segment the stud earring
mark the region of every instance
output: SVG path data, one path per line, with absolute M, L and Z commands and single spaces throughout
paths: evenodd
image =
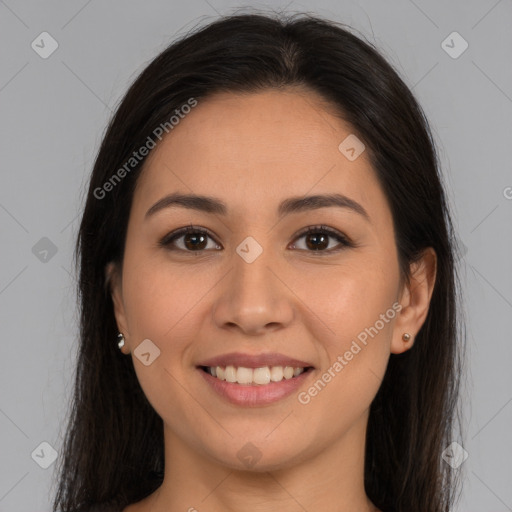
M 121 350 L 125 343 L 124 335 L 121 333 L 119 333 L 117 337 L 118 339 L 118 346 Z
M 411 339 L 411 335 L 408 333 L 404 333 L 402 336 L 403 341 L 407 342 L 408 341 Z

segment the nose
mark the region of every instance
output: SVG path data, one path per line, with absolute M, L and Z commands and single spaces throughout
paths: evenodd
M 255 336 L 284 328 L 291 323 L 294 317 L 295 310 L 293 302 L 293 293 L 288 286 L 286 279 L 276 261 L 276 256 L 269 251 L 264 250 L 251 264 L 237 253 L 232 256 L 232 268 L 217 291 L 217 295 L 213 308 L 213 319 L 217 327 Z

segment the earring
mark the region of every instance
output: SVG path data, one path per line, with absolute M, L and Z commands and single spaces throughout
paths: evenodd
M 119 333 L 117 337 L 118 337 L 118 346 L 121 350 L 125 343 L 124 335 L 121 333 Z
M 408 341 L 411 339 L 411 335 L 408 333 L 404 333 L 402 336 L 403 341 L 407 342 Z

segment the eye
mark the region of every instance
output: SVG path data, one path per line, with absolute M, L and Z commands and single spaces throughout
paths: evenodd
M 346 247 L 353 247 L 354 245 L 348 238 L 341 233 L 325 226 L 310 226 L 295 239 L 305 238 L 306 243 L 305 248 L 300 250 L 306 250 L 309 252 L 328 252 L 326 253 L 336 252 Z M 334 239 L 338 242 L 338 247 L 326 249 L 329 247 L 329 238 Z M 297 243 L 292 245 L 296 247 Z
M 160 247 L 164 247 L 170 250 L 179 250 L 187 252 L 201 252 L 208 249 L 220 250 L 221 246 L 216 241 L 207 229 L 191 226 L 186 226 L 175 231 L 165 236 L 159 243 Z M 354 244 L 345 236 L 341 233 L 331 228 L 324 226 L 311 226 L 296 237 L 295 240 L 305 238 L 306 243 L 305 248 L 298 247 L 300 250 L 304 250 L 308 252 L 336 252 L 346 247 L 354 247 Z M 329 249 L 329 238 L 336 240 L 339 243 Z M 208 237 L 214 242 L 209 248 L 208 246 Z M 293 243 L 291 248 L 297 248 L 297 243 Z
M 186 226 L 188 227 L 181 228 L 165 236 L 159 243 L 159 245 L 171 250 L 176 250 L 174 249 L 190 252 L 199 252 L 207 249 L 211 249 L 213 247 L 208 247 L 207 240 L 209 238 L 214 239 L 206 229 L 190 226 Z M 183 239 L 184 246 L 176 247 L 176 241 Z M 220 249 L 219 245 L 215 243 L 215 249 Z

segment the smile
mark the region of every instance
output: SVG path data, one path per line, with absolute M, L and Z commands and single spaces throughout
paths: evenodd
M 266 366 L 258 368 L 250 368 L 241 366 L 237 367 L 230 365 L 225 367 L 219 366 L 205 366 L 201 367 L 202 370 L 219 380 L 242 385 L 258 385 L 262 386 L 270 384 L 272 382 L 276 383 L 297 377 L 309 369 L 309 367 L 273 366 Z
M 249 407 L 264 407 L 289 397 L 305 385 L 305 381 L 313 374 L 314 367 L 269 366 L 255 368 L 228 366 L 218 366 L 214 367 L 208 366 L 199 366 L 197 370 L 211 391 L 223 399 L 236 406 Z

